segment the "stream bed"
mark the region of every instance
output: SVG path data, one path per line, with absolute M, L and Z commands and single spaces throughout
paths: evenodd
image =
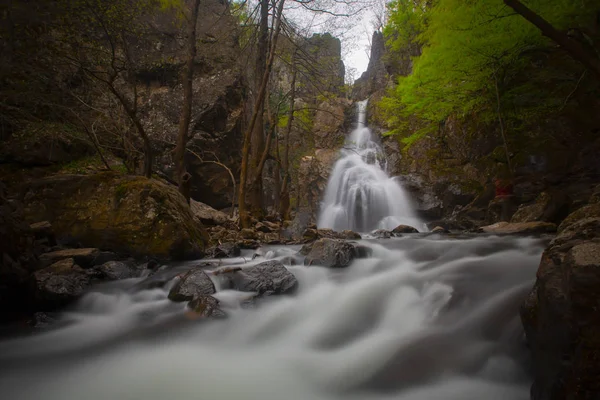
M 59 314 L 56 323 L 46 331 L 0 341 L 0 394 L 3 399 L 86 400 L 104 399 L 333 400 L 349 399 L 454 400 L 527 400 L 529 396 L 528 354 L 519 317 L 519 306 L 532 287 L 545 240 L 534 238 L 483 236 L 407 235 L 399 238 L 359 241 L 373 250 L 370 258 L 358 259 L 345 269 L 328 269 L 316 266 L 290 265 L 300 246 L 266 246 L 252 261 L 252 252 L 243 254 L 244 258 L 222 260 L 223 265 L 249 266 L 270 259 L 283 259 L 300 284 L 294 295 L 264 297 L 248 306 L 248 293 L 218 289 L 216 296 L 228 318 L 191 321 L 185 317 L 186 304 L 170 302 L 167 297 L 172 281 L 162 287 L 146 284 L 149 278 L 136 278 L 96 286 L 76 304 Z M 166 267 L 157 273 L 170 278 L 192 266 L 194 262 Z

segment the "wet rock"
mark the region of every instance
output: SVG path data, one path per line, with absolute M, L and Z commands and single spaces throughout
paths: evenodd
M 56 324 L 58 320 L 57 316 L 50 313 L 44 312 L 37 312 L 32 315 L 30 320 L 28 321 L 29 325 L 36 329 L 46 329 L 51 327 Z
M 569 221 L 552 241 L 543 254 L 537 273 L 537 282 L 521 308 L 521 317 L 532 354 L 534 381 L 531 392 L 531 398 L 535 400 L 558 399 L 595 399 L 600 391 L 600 362 L 598 356 L 600 352 L 600 318 L 598 318 L 598 294 L 600 290 L 600 217 L 578 219 L 574 213 L 568 217 Z M 582 213 L 578 215 L 589 215 L 589 213 Z
M 515 223 L 501 222 L 491 225 L 481 227 L 481 231 L 485 233 L 502 234 L 536 234 L 551 233 L 556 231 L 556 225 L 552 223 L 537 221 L 538 222 Z
M 303 265 L 316 265 L 331 268 L 340 268 L 347 267 L 357 255 L 357 250 L 355 245 L 342 240 L 323 238 L 325 239 L 320 239 L 310 245 L 310 247 L 304 247 L 299 251 L 303 254 L 307 254 Z
M 227 315 L 220 309 L 219 305 L 219 301 L 215 298 L 211 296 L 197 296 L 187 304 L 190 310 L 186 313 L 187 317 L 191 319 L 208 318 L 223 318 Z
M 215 288 L 213 283 L 206 273 L 202 269 L 196 268 L 185 273 L 170 291 L 168 297 L 170 300 L 178 302 L 189 301 L 198 296 L 203 295 L 210 295 L 215 293 Z
M 204 244 L 210 240 L 202 225 L 196 221 L 188 205 L 176 188 L 155 179 L 149 179 L 139 176 L 127 176 L 114 172 L 106 172 L 89 175 L 57 175 L 30 182 L 24 189 L 24 193 L 26 205 L 24 209 L 25 217 L 29 222 L 50 221 L 59 242 L 66 244 L 79 243 L 83 246 L 94 247 L 134 256 L 179 259 L 190 259 L 203 257 Z
M 419 231 L 415 228 L 411 226 L 405 225 L 400 225 L 398 226 L 392 230 L 392 233 L 396 235 L 396 234 L 413 233 L 419 233 Z
M 81 296 L 89 286 L 90 282 L 90 277 L 88 273 L 76 264 L 72 258 L 60 260 L 50 266 L 35 272 L 33 275 L 33 293 L 36 304 L 40 309 L 45 310 L 52 309 L 63 306 L 75 300 Z
M 337 232 L 331 229 L 327 228 L 316 229 L 317 235 L 320 238 L 334 238 L 339 239 L 341 235 Z
M 230 221 L 229 217 L 224 213 L 213 208 L 206 204 L 190 199 L 190 207 L 193 214 L 195 218 L 199 220 L 203 224 L 209 226 L 213 226 L 224 225 Z
M 217 246 L 214 246 L 206 250 L 206 256 L 209 258 L 227 258 L 238 257 L 242 254 L 240 248 L 237 243 L 224 243 Z
M 82 248 L 78 249 L 68 249 L 42 254 L 39 258 L 43 266 L 48 266 L 62 259 L 73 258 L 78 265 L 84 268 L 90 267 L 94 264 L 94 260 L 101 254 L 100 250 L 96 248 Z
M 341 237 L 342 239 L 353 240 L 357 240 L 362 239 L 361 235 L 358 233 L 351 230 L 343 230 L 341 233 Z
M 305 241 L 310 241 L 317 240 L 319 236 L 317 229 L 309 228 L 305 230 L 302 235 L 302 239 Z
M 130 262 L 110 261 L 95 267 L 94 270 L 98 273 L 98 277 L 102 279 L 109 280 L 116 280 L 133 278 L 141 276 L 142 269 L 137 267 Z
M 443 234 L 450 233 L 450 231 L 445 228 L 440 226 L 435 226 L 431 231 L 431 233 Z
M 392 237 L 393 235 L 391 231 L 383 229 L 380 229 L 373 231 L 372 234 L 375 238 L 380 239 L 388 239 Z
M 291 293 L 297 288 L 298 282 L 294 275 L 286 269 L 282 263 L 275 260 L 271 260 L 246 268 L 231 268 L 214 271 L 215 275 L 222 275 L 226 280 L 226 285 L 236 290 L 248 292 L 256 292 L 260 295 L 273 295 Z

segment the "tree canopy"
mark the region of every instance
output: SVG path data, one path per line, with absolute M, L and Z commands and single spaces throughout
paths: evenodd
M 480 119 L 489 121 L 496 118 L 496 103 L 501 102 L 503 110 L 512 118 L 524 120 L 561 106 L 564 101 L 565 84 L 572 89 L 574 76 L 556 73 L 549 69 L 535 71 L 539 53 L 556 47 L 532 24 L 517 14 L 500 0 L 396 0 L 389 5 L 390 18 L 384 32 L 392 52 L 401 52 L 411 46 L 420 46 L 420 55 L 413 58 L 412 74 L 398 78 L 397 84 L 383 101 L 392 133 L 407 135 L 408 116 L 418 117 L 420 129 L 411 131 L 405 142 L 410 143 L 437 128 L 440 122 L 452 115 L 464 117 L 476 112 Z M 526 5 L 561 30 L 580 27 L 573 35 L 579 35 L 585 46 L 587 34 L 584 27 L 592 26 L 598 6 L 595 1 L 529 0 Z M 555 81 L 552 89 L 542 82 Z M 581 73 L 582 67 L 577 65 L 577 78 Z

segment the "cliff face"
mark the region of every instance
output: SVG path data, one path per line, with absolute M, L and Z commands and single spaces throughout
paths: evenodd
M 289 137 L 290 177 L 290 201 L 293 210 L 305 216 L 307 221 L 315 222 L 331 168 L 351 123 L 349 112 L 350 101 L 343 95 L 345 68 L 342 61 L 340 40 L 328 33 L 317 34 L 293 44 L 284 40 L 281 44 L 282 51 L 293 53 L 295 48 L 296 53 L 294 66 L 289 62 L 277 61 L 274 68 L 274 84 L 271 89 L 272 93 L 289 93 L 294 67 L 296 71 L 296 89 L 294 105 L 294 118 Z M 278 194 L 266 185 L 264 203 L 269 211 L 276 213 L 279 199 Z M 263 177 L 272 188 L 278 188 L 280 184 L 278 167 L 265 169 Z M 278 144 L 275 152 L 281 156 L 284 151 L 284 141 L 286 126 L 281 126 L 278 130 Z
M 247 77 L 240 58 L 239 24 L 230 14 L 226 5 L 217 0 L 209 0 L 201 3 L 199 15 L 197 37 L 197 53 L 194 72 L 192 116 L 190 130 L 193 137 L 188 146 L 189 150 L 186 155 L 187 170 L 192 174 L 192 198 L 217 208 L 230 207 L 235 197 L 231 173 L 238 180 L 247 88 Z M 157 36 L 153 48 L 145 49 L 147 62 L 137 74 L 138 86 L 143 102 L 143 122 L 155 145 L 157 169 L 173 180 L 174 165 L 171 153 L 175 145 L 183 96 L 181 74 L 185 57 L 183 34 L 175 19 L 166 15 L 156 22 L 156 29 L 162 33 Z M 216 17 L 220 23 L 214 23 Z
M 387 71 L 384 59 L 385 51 L 385 44 L 383 35 L 380 31 L 375 31 L 372 36 L 370 53 L 368 66 L 366 71 L 354 83 L 352 93 L 352 97 L 356 100 L 363 100 L 367 98 L 371 95 L 386 88 L 390 82 L 390 77 Z

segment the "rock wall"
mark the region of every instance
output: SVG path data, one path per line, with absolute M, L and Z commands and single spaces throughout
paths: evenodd
M 234 199 L 231 173 L 238 180 L 241 159 L 242 129 L 246 116 L 245 112 L 247 87 L 247 80 L 240 55 L 239 32 L 238 22 L 229 13 L 225 4 L 217 0 L 202 1 L 199 15 L 197 37 L 197 53 L 194 72 L 192 117 L 190 129 L 193 136 L 186 157 L 187 170 L 192 174 L 192 198 L 219 209 L 231 206 Z M 147 50 L 145 67 L 137 72 L 138 85 L 142 103 L 143 122 L 155 145 L 157 169 L 173 180 L 174 165 L 172 155 L 178 131 L 179 116 L 183 99 L 183 91 L 180 79 L 185 55 L 183 37 L 180 26 L 172 16 L 166 15 L 157 22 L 157 29 L 164 34 L 157 36 L 154 48 Z M 220 23 L 214 23 L 216 17 Z
M 537 274 L 536 284 L 521 309 L 521 316 L 533 358 L 534 381 L 531 392 L 532 400 L 575 399 L 596 399 L 600 391 L 600 320 L 597 313 L 600 284 L 600 208 L 594 194 L 590 199 L 591 203 L 571 215 L 560 225 L 558 234 L 544 252 Z

